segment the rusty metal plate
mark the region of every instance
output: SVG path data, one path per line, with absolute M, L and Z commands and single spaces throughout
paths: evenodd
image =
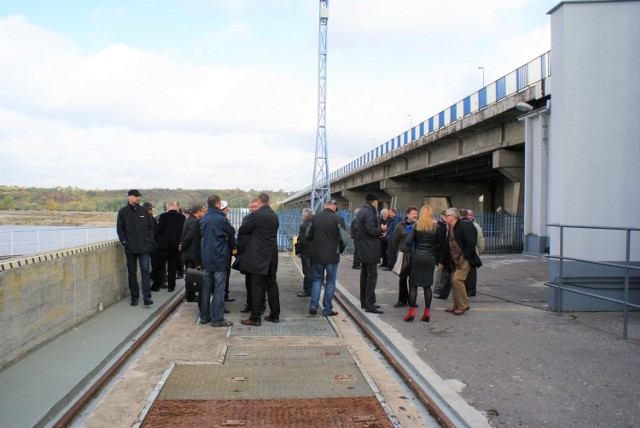
M 346 346 L 284 346 L 280 347 L 272 346 L 267 347 L 249 346 L 229 346 L 225 355 L 224 364 L 258 365 L 307 364 L 320 364 L 340 362 L 353 362 L 353 358 Z
M 337 398 L 270 400 L 159 400 L 154 403 L 142 425 L 146 428 L 173 428 L 229 426 L 275 428 L 302 427 L 311 428 L 341 427 L 356 428 L 390 428 L 394 426 L 375 397 L 341 397 Z

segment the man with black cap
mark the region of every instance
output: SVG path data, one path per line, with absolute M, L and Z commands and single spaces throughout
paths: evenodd
M 356 245 L 358 249 L 360 261 L 362 265 L 360 277 L 360 296 L 361 306 L 367 312 L 378 314 L 382 313 L 375 304 L 376 300 L 375 291 L 377 280 L 377 264 L 380 259 L 380 238 L 386 230 L 386 225 L 379 225 L 377 213 L 378 203 L 379 197 L 375 194 L 371 193 L 366 195 L 366 201 L 363 207 L 358 211 L 357 217 L 357 232 Z
M 151 297 L 149 267 L 154 235 L 154 223 L 148 209 L 139 206 L 141 195 L 138 190 L 134 189 L 128 191 L 128 204 L 117 212 L 117 232 L 119 240 L 124 247 L 127 261 L 128 281 L 131 294 L 131 306 L 137 306 L 139 298 L 139 288 L 137 278 L 137 264 L 139 263 L 141 272 L 143 301 L 145 305 L 153 304 Z

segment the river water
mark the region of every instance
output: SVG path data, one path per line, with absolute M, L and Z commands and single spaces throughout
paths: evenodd
M 0 225 L 0 256 L 35 255 L 111 240 L 117 238 L 116 227 L 76 227 L 42 226 L 4 225 Z

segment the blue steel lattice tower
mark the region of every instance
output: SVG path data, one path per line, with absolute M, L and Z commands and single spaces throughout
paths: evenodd
M 315 212 L 321 211 L 330 196 L 330 187 L 328 163 L 328 156 L 326 134 L 326 67 L 327 45 L 327 26 L 329 13 L 328 4 L 329 0 L 320 0 L 319 17 L 319 65 L 318 88 L 318 123 L 311 197 L 311 209 Z

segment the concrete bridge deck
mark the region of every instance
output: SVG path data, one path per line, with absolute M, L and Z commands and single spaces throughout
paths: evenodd
M 377 296 L 384 314 L 366 317 L 430 383 L 444 389 L 475 425 L 488 421 L 493 426 L 638 426 L 640 422 L 640 393 L 637 389 L 640 336 L 640 315 L 632 313 L 628 342 L 620 341 L 622 322 L 620 313 L 574 313 L 559 317 L 546 309 L 546 259 L 530 256 L 484 256 L 484 265 L 479 271 L 478 296 L 471 298 L 472 311 L 458 318 L 444 312 L 449 302 L 434 299 L 431 323 L 403 321 L 404 308 L 393 308 L 397 295 L 397 276 L 380 270 Z M 339 316 L 329 319 L 306 316 L 308 302 L 295 296 L 301 284 L 296 259 L 282 253 L 278 276 L 283 304 L 282 322 L 252 329 L 239 325 L 244 298 L 241 276 L 232 278 L 232 291 L 237 301 L 228 304 L 234 324 L 228 331 L 194 324 L 198 307 L 193 303 L 184 303 L 147 348 L 120 374 L 109 390 L 73 425 L 78 426 L 130 426 L 146 414 L 154 418 L 153 409 L 177 399 L 190 401 L 191 414 L 203 414 L 202 400 L 236 409 L 226 398 L 277 400 L 295 397 L 313 401 L 325 390 L 356 401 L 380 394 L 383 412 L 375 415 L 401 427 L 426 426 L 433 424 L 410 404 L 405 390 L 338 307 Z M 49 411 L 50 402 L 37 395 L 60 384 L 62 379 L 73 375 L 83 377 L 94 368 L 68 362 L 87 362 L 110 351 L 100 347 L 95 338 L 118 332 L 127 337 L 141 316 L 153 312 L 142 307 L 130 308 L 127 298 L 57 340 L 86 332 L 86 336 L 75 345 L 61 346 L 54 341 L 28 356 L 40 362 L 25 371 L 18 362 L 0 373 L 1 426 L 32 426 Z M 358 271 L 350 269 L 350 260 L 343 258 L 338 275 L 340 291 L 357 305 Z M 227 423 L 250 416 L 248 412 L 236 411 L 223 417 Z M 251 387 L 246 381 L 261 372 L 271 373 Z M 215 369 L 224 369 L 224 379 L 206 383 L 203 379 L 215 379 Z M 164 290 L 153 295 L 158 304 L 170 295 Z M 351 370 L 356 362 L 364 369 L 347 373 L 346 360 Z M 172 388 L 161 388 L 162 382 L 169 383 L 174 375 Z M 300 414 L 302 407 L 293 407 L 291 415 Z M 355 416 L 371 418 L 373 411 Z M 332 374 L 331 367 L 341 367 L 341 372 Z M 58 390 L 57 399 L 69 392 Z M 318 410 L 318 400 L 308 408 Z M 59 364 L 66 359 L 66 367 L 61 371 Z M 210 383 L 227 386 L 212 389 Z M 311 418 L 301 426 L 313 426 Z M 81 354 L 73 346 L 85 347 Z

